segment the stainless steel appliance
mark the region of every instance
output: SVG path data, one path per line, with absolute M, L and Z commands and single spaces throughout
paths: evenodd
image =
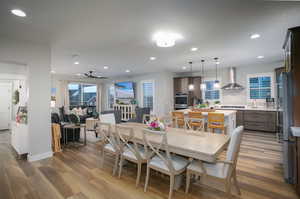
M 174 106 L 175 110 L 184 109 L 188 108 L 188 95 L 186 94 L 176 94 L 175 97 L 174 102 L 175 100 L 175 104 Z
M 234 67 L 230 67 L 229 70 L 229 78 L 230 82 L 221 88 L 224 90 L 240 90 L 244 89 L 244 87 L 237 83 L 236 80 L 236 68 Z

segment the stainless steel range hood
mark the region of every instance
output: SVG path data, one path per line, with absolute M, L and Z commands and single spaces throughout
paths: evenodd
M 229 83 L 222 87 L 223 90 L 241 90 L 245 88 L 237 83 L 236 82 L 236 68 L 234 67 L 230 67 L 229 70 L 229 77 L 230 83 Z

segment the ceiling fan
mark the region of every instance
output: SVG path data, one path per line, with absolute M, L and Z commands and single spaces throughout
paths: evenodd
M 86 73 L 84 73 L 85 77 L 89 78 L 98 79 L 108 79 L 108 78 L 103 76 L 97 75 L 93 72 L 95 71 L 89 71 Z

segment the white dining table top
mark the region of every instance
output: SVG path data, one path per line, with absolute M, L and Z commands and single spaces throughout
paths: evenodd
M 167 128 L 166 132 L 167 134 L 168 145 L 170 152 L 171 152 L 188 157 L 209 162 L 215 162 L 219 154 L 225 149 L 229 142 L 230 137 L 226 135 L 213 133 L 209 132 L 203 132 L 188 130 L 177 128 Z M 120 126 L 133 127 L 134 133 L 134 138 L 137 143 L 144 144 L 143 139 L 143 130 L 147 127 L 145 124 L 135 123 L 125 123 L 123 124 L 119 124 Z M 158 140 L 149 140 L 158 145 L 160 144 Z

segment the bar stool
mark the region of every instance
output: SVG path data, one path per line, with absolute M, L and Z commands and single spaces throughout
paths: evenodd
M 225 124 L 225 117 L 223 113 L 219 113 L 209 112 L 208 115 L 207 127 L 212 130 L 213 134 L 215 131 L 215 129 L 217 129 L 221 130 L 224 134 L 227 134 L 227 126 Z
M 198 112 L 194 111 L 192 111 L 188 113 L 188 119 L 187 123 L 188 127 L 194 130 L 204 130 L 204 118 L 202 114 L 202 112 L 196 111 Z
M 172 111 L 173 122 L 175 123 L 175 127 L 178 128 L 186 127 L 185 126 L 184 112 L 180 112 L 174 111 L 173 113 Z

